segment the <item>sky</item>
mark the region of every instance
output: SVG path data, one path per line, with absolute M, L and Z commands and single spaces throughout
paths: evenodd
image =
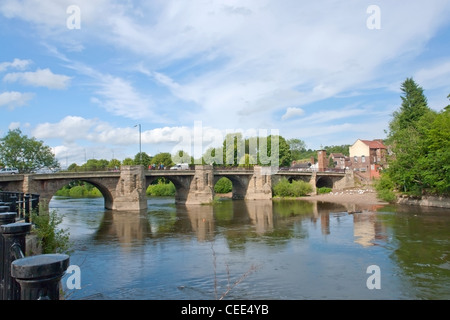
M 141 150 L 152 156 L 161 152 L 174 152 L 181 149 L 196 157 L 209 147 L 220 145 L 228 132 L 240 132 L 245 136 L 278 134 L 287 139 L 297 138 L 305 142 L 307 148 L 315 150 L 326 146 L 352 144 L 358 139 L 384 139 L 394 111 L 401 106 L 401 83 L 411 77 L 422 87 L 432 109 L 439 111 L 449 104 L 450 82 L 450 2 L 446 0 L 345 0 L 302 1 L 298 0 L 154 0 L 150 1 L 84 0 L 0 0 L 0 137 L 16 128 L 50 146 L 63 167 L 91 159 L 133 158 Z

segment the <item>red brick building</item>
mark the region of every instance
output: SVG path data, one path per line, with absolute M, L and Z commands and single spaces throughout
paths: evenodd
M 351 165 L 351 169 L 356 172 L 368 179 L 377 178 L 380 176 L 380 170 L 386 166 L 386 162 L 387 148 L 383 143 L 382 139 L 372 140 L 364 140 L 358 139 L 349 149 Z

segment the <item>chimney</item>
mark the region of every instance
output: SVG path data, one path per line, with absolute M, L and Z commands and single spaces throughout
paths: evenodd
M 326 150 L 319 150 L 318 153 L 318 171 L 325 171 L 325 170 L 327 167 L 328 163 L 326 154 Z

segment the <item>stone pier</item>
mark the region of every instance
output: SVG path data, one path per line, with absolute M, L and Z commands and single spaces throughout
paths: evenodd
M 115 194 L 113 198 L 112 209 L 120 211 L 139 211 L 147 209 L 146 185 L 145 181 L 144 166 L 121 166 L 120 177 L 116 187 Z
M 214 177 L 213 166 L 209 165 L 195 165 L 195 174 L 190 183 L 189 191 L 186 198 L 185 203 L 187 205 L 207 204 L 212 202 L 214 198 Z

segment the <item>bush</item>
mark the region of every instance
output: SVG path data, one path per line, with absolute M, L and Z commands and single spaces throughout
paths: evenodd
M 302 181 L 292 181 L 291 183 L 285 178 L 281 179 L 273 188 L 273 192 L 275 196 L 284 197 L 299 197 L 304 196 L 313 191 L 312 186 L 308 182 Z
M 59 253 L 69 253 L 70 244 L 69 241 L 69 233 L 67 229 L 58 229 L 58 225 L 62 222 L 62 217 L 59 217 L 55 211 L 45 212 L 38 215 L 33 212 L 32 219 L 35 227 L 32 231 L 38 236 L 39 242 L 42 248 L 42 254 Z
M 330 193 L 332 190 L 332 188 L 324 187 L 319 188 L 317 190 L 317 194 L 323 194 Z
M 146 190 L 147 195 L 156 196 L 175 196 L 176 190 L 175 186 L 172 182 L 166 183 L 159 181 L 157 184 L 148 186 L 147 191 Z
M 393 181 L 391 179 L 387 174 L 382 174 L 380 178 L 374 182 L 374 186 L 377 193 L 377 197 L 382 200 L 388 202 L 394 202 L 396 199 L 396 195 L 394 191 L 395 185 Z
M 103 196 L 99 190 L 97 188 L 90 184 L 87 183 L 83 185 L 78 185 L 70 187 L 69 185 L 65 186 L 59 190 L 57 191 L 55 195 L 59 196 L 68 197 L 78 198 L 91 197 L 101 197 Z
M 223 177 L 219 179 L 215 185 L 214 188 L 215 193 L 224 194 L 222 193 L 227 193 L 232 191 L 232 183 L 228 178 L 224 177 Z

